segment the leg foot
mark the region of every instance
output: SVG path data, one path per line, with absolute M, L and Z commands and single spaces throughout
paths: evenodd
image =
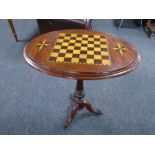
M 64 127 L 64 128 L 68 128 L 73 119 L 74 119 L 77 112 L 78 111 L 79 111 L 84 108 L 85 108 L 90 112 L 97 115 L 102 115 L 102 112 L 99 110 L 94 109 L 89 101 L 84 100 L 82 103 L 76 103 L 75 101 L 75 104 L 72 109 L 68 119 L 65 124 Z M 74 96 L 72 96 L 73 98 L 74 101 Z
M 69 117 L 64 126 L 64 128 L 68 128 L 69 124 L 71 123 L 75 116 L 79 108 L 79 105 L 77 104 L 75 104 L 72 109 Z
M 84 108 L 85 106 L 88 111 L 97 115 L 102 115 L 102 112 L 99 110 L 94 109 L 89 101 L 84 101 Z
M 85 98 L 85 93 L 83 87 L 83 81 L 81 80 L 77 80 L 76 88 L 74 94 L 72 95 L 70 95 L 70 99 L 75 103 L 72 109 L 68 119 L 65 124 L 64 127 L 64 128 L 68 128 L 70 124 L 74 118 L 77 112 L 78 111 L 84 108 L 85 108 L 90 112 L 97 115 L 101 115 L 103 113 L 99 110 L 96 110 L 92 107 L 90 102 L 86 100 L 85 100 L 84 96 Z

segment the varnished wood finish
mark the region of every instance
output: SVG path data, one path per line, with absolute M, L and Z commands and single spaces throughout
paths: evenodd
M 74 104 L 70 114 L 66 122 L 65 123 L 64 128 L 68 128 L 70 124 L 76 115 L 78 111 L 84 108 L 86 108 L 86 110 L 87 110 L 91 113 L 95 114 L 96 115 L 102 115 L 102 112 L 100 110 L 96 110 L 94 109 L 89 101 L 84 100 L 84 102 L 80 104 L 76 103 Z
M 103 79 L 107 78 L 111 78 L 123 75 L 133 70 L 137 67 L 140 62 L 140 57 L 135 48 L 129 43 L 119 38 L 109 35 L 105 33 L 92 31 L 88 30 L 64 30 L 62 31 L 57 31 L 45 34 L 35 38 L 30 42 L 27 45 L 24 50 L 24 57 L 29 64 L 36 69 L 42 72 L 59 77 L 70 78 L 85 80 Z M 97 66 L 98 65 L 77 64 L 70 64 L 52 63 L 48 61 L 48 57 L 50 53 L 50 51 L 53 47 L 57 38 L 58 38 L 59 33 L 60 33 L 64 32 L 68 33 L 89 34 L 94 34 L 103 35 L 106 37 L 108 45 L 108 49 L 111 57 L 112 65 L 108 66 L 109 65 L 103 65 Z M 123 45 L 127 50 L 127 52 L 123 52 L 123 55 L 116 51 L 115 47 L 116 47 L 118 43 Z M 42 42 L 46 39 L 49 44 L 49 46 L 47 46 L 41 50 L 40 50 L 35 46 L 39 43 L 37 42 Z
M 73 95 L 72 94 L 70 98 L 74 103 L 74 104 L 71 111 L 69 116 L 66 122 L 65 123 L 64 128 L 68 128 L 68 127 L 72 121 L 75 117 L 78 111 L 84 109 L 82 108 L 86 108 L 86 110 L 87 110 L 91 113 L 95 114 L 96 115 L 102 115 L 102 112 L 99 110 L 94 109 L 89 101 L 85 99 L 85 95 L 83 83 L 83 80 L 77 80 L 76 87 L 75 91 Z
M 25 46 L 24 53 L 24 57 L 28 64 L 34 68 L 42 72 L 59 77 L 68 78 L 73 78 L 77 80 L 76 88 L 74 94 L 70 97 L 74 103 L 74 105 L 72 109 L 68 119 L 63 127 L 67 128 L 74 118 L 78 110 L 85 108 L 90 112 L 98 115 L 102 114 L 100 110 L 94 110 L 91 105 L 89 101 L 85 100 L 85 94 L 83 86 L 83 80 L 93 80 L 111 78 L 123 75 L 128 73 L 137 68 L 140 62 L 140 57 L 136 50 L 132 45 L 125 41 L 121 39 L 107 34 L 102 32 L 98 32 L 87 30 L 65 30 L 61 31 L 58 31 L 47 33 L 36 38 L 35 38 Z M 89 65 L 90 64 L 62 63 L 52 62 L 48 59 L 51 51 L 53 48 L 60 33 L 84 34 L 93 35 L 102 35 L 107 39 L 108 50 L 110 57 L 111 64 L 109 65 L 104 64 L 98 65 L 93 64 Z

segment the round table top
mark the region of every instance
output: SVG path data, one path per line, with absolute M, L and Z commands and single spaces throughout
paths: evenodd
M 50 32 L 39 36 L 35 38 L 26 45 L 24 49 L 24 57 L 28 64 L 34 68 L 44 73 L 60 77 L 68 78 L 72 78 L 82 80 L 89 80 L 98 79 L 111 78 L 123 75 L 135 69 L 139 65 L 140 61 L 140 56 L 136 50 L 131 44 L 126 41 L 108 34 L 102 32 L 98 32 L 89 30 L 81 30 L 65 30 Z

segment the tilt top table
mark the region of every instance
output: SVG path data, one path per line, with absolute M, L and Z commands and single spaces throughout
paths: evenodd
M 102 114 L 100 110 L 96 110 L 92 107 L 90 102 L 85 99 L 85 94 L 83 84 L 83 80 L 93 80 L 111 78 L 117 77 L 128 73 L 136 69 L 140 62 L 140 57 L 136 50 L 132 45 L 125 41 L 119 38 L 109 35 L 105 33 L 92 31 L 88 30 L 61 30 L 47 33 L 39 36 L 35 38 L 25 46 L 24 51 L 24 57 L 28 64 L 34 68 L 44 73 L 55 76 L 59 77 L 68 78 L 72 78 L 77 80 L 76 87 L 74 94 L 70 97 L 75 104 L 72 109 L 68 119 L 63 127 L 68 127 L 71 122 L 74 118 L 78 110 L 85 108 L 90 112 L 98 115 Z

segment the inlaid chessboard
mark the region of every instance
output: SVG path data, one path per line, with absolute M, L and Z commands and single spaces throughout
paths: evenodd
M 111 65 L 110 54 L 109 56 L 108 47 L 107 41 L 105 37 L 106 36 L 101 35 L 87 34 L 82 34 L 64 33 L 60 33 L 57 39 L 56 40 L 55 44 L 50 53 L 48 60 L 52 62 L 63 63 L 83 64 L 96 65 Z

